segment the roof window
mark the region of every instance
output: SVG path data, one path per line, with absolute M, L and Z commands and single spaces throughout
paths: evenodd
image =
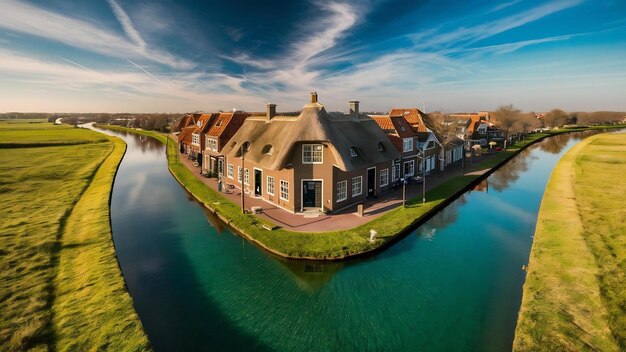
M 355 147 L 350 147 L 350 156 L 352 157 L 356 157 L 358 156 L 357 151 Z

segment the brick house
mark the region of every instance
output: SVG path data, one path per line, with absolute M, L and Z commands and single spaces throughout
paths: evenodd
M 399 153 L 384 133 L 370 117 L 359 113 L 359 101 L 350 102 L 350 114 L 332 117 L 317 100 L 317 93 L 311 93 L 311 102 L 305 105 L 298 116 L 277 116 L 275 104 L 268 104 L 266 116 L 250 116 L 221 152 L 226 156 L 226 182 L 242 188 L 246 192 L 293 213 L 312 210 L 324 212 L 333 212 L 363 201 L 368 197 L 374 197 L 391 186 L 390 174 L 393 160 L 399 158 Z
M 224 157 L 222 151 L 228 142 L 243 124 L 250 114 L 242 111 L 235 111 L 231 112 L 223 112 L 216 114 L 199 137 L 203 143 L 202 144 L 203 157 L 202 168 L 202 172 L 213 172 L 221 176 L 225 176 Z

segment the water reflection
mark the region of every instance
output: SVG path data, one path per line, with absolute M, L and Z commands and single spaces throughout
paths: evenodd
M 324 351 L 347 350 L 478 350 L 495 351 L 510 350 L 524 277 L 521 265 L 527 263 L 536 214 L 550 171 L 561 156 L 534 147 L 514 158 L 501 175 L 497 170 L 484 184 L 483 190 L 499 188 L 497 192 L 468 192 L 408 236 L 376 256 L 348 262 L 328 263 L 293 261 L 277 259 L 232 233 L 223 223 L 191 198 L 168 173 L 162 144 L 149 138 L 117 132 L 129 145 L 115 182 L 111 213 L 116 253 L 139 315 L 155 350 L 309 350 Z M 570 140 L 560 153 L 574 143 Z

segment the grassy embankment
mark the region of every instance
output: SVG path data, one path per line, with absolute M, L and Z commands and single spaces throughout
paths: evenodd
M 601 134 L 586 139 L 575 146 L 558 163 L 552 174 L 541 204 L 518 323 L 514 345 L 514 350 L 555 350 L 580 351 L 585 350 L 626 351 L 626 222 L 626 211 L 624 205 L 626 198 L 626 134 Z
M 177 152 L 176 143 L 171 140 L 168 144 L 168 163 L 171 171 L 187 189 L 209 208 L 214 210 L 252 240 L 267 249 L 280 255 L 294 258 L 331 259 L 341 258 L 373 250 L 397 238 L 399 233 L 421 219 L 431 210 L 476 180 L 480 176 L 474 175 L 457 176 L 427 192 L 426 203 L 422 205 L 421 198 L 408 201 L 406 208 L 399 207 L 370 222 L 349 230 L 317 233 L 293 232 L 280 228 L 271 232 L 262 228 L 263 224 L 274 225 L 253 215 L 243 215 L 238 204 L 232 203 L 217 192 L 207 187 L 188 169 L 181 163 L 176 162 L 175 153 Z M 539 133 L 528 136 L 525 140 L 511 146 L 505 151 L 492 156 L 479 163 L 468 165 L 466 171 L 487 169 L 495 166 L 510 157 L 522 147 L 551 134 L 549 133 Z M 153 131 L 137 130 L 114 126 L 99 126 L 116 130 L 129 131 L 154 137 L 166 144 L 166 135 Z M 376 243 L 369 243 L 369 229 L 375 229 L 378 233 Z
M 121 275 L 114 252 L 109 221 L 109 197 L 114 175 L 125 150 L 125 145 L 122 141 L 92 131 L 44 123 L 12 122 L 0 122 L 0 211 L 3 217 L 0 226 L 0 350 L 91 350 L 109 348 L 116 350 L 141 350 L 149 347 Z

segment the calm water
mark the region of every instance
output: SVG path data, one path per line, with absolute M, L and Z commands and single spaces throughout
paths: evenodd
M 129 144 L 115 182 L 111 206 L 113 235 L 120 264 L 139 315 L 155 350 L 306 350 L 327 351 L 344 350 L 505 351 L 511 348 L 524 277 L 521 266 L 527 263 L 538 210 L 545 185 L 556 162 L 582 135 L 556 136 L 528 149 L 490 177 L 484 191 L 473 191 L 465 195 L 406 238 L 372 258 L 344 263 L 319 264 L 278 260 L 246 242 L 213 219 L 168 173 L 163 145 L 153 139 L 132 134 L 115 133 Z

